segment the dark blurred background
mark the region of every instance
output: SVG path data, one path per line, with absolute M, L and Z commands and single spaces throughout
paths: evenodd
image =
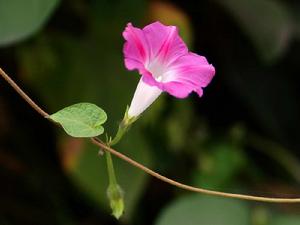
M 190 0 L 181 1 L 105 0 L 0 0 L 0 65 L 42 108 L 51 113 L 76 102 L 92 102 L 102 107 L 110 116 L 105 126 L 106 132 L 114 133 L 127 105 L 131 101 L 139 76 L 136 72 L 127 72 L 123 64 L 122 48 L 124 41 L 121 34 L 128 21 L 139 27 L 158 20 L 166 24 L 178 26 L 182 36 L 193 52 L 206 56 L 216 69 L 216 76 L 206 89 L 202 98 L 192 95 L 187 99 L 179 100 L 164 94 L 144 114 L 116 148 L 136 160 L 169 177 L 185 183 L 220 191 L 278 197 L 300 197 L 300 101 L 299 87 L 300 55 L 300 2 L 296 0 Z M 118 159 L 114 159 L 119 181 L 125 192 L 125 215 L 118 221 L 111 216 L 106 196 L 107 178 L 105 160 L 97 155 L 98 149 L 86 140 L 70 138 L 31 109 L 12 89 L 4 80 L 0 78 L 0 225 L 63 225 L 123 224 L 128 225 L 300 225 L 300 204 L 268 204 L 204 196 L 183 191 L 155 179 Z

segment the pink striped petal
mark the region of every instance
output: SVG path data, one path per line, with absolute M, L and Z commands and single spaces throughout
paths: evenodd
M 146 38 L 145 39 L 144 33 L 141 29 L 133 27 L 131 23 L 128 23 L 123 34 L 123 36 L 126 41 L 124 45 L 123 51 L 125 58 L 125 65 L 128 70 L 132 70 L 136 69 L 140 70 L 144 69 L 144 65 L 148 62 L 149 58 L 149 49 Z
M 215 73 L 215 70 L 213 66 L 207 62 L 206 58 L 193 53 L 189 53 L 179 58 L 169 67 L 169 71 L 165 74 L 165 78 L 164 89 L 172 95 L 176 97 L 183 98 L 193 91 L 197 92 L 200 97 L 201 97 L 203 93 L 202 88 L 207 86 L 211 81 Z
M 193 90 L 201 97 L 203 93 L 202 88 L 208 85 L 212 79 L 215 73 L 214 67 L 207 62 L 206 58 L 193 53 L 189 53 L 177 59 L 172 65 L 168 67 L 168 70 L 164 73 L 162 82 L 157 81 L 150 72 L 144 71 L 143 74 L 143 81 L 151 86 L 155 86 L 168 93 L 178 98 L 184 98 L 188 96 Z
M 133 27 L 131 23 L 128 24 L 123 33 L 123 37 L 125 38 L 126 42 L 123 50 L 125 58 L 125 65 L 127 69 L 131 70 L 138 69 L 141 73 L 144 69 L 153 67 L 153 63 L 154 63 L 158 60 L 165 65 L 171 64 L 174 61 L 179 57 L 187 53 L 188 51 L 187 47 L 178 34 L 178 29 L 174 26 L 165 26 L 159 22 L 155 22 L 147 26 L 142 30 L 138 28 Z
M 143 28 L 144 34 L 146 38 L 149 45 L 150 55 L 150 63 L 155 59 L 159 60 L 166 65 L 170 64 L 174 61 L 179 57 L 187 53 L 188 51 L 187 47 L 180 37 L 178 33 L 177 27 L 173 26 L 165 26 L 159 22 L 155 22 Z

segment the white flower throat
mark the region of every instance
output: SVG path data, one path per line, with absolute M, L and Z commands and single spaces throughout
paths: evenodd
M 153 60 L 145 66 L 148 71 L 153 75 L 153 77 L 156 81 L 164 83 L 172 81 L 174 79 L 175 71 L 169 66 L 166 63 L 160 62 L 163 61 L 158 58 Z
M 153 76 L 156 81 L 160 82 L 164 82 L 164 80 L 165 74 L 167 70 L 166 66 L 157 59 L 153 60 L 146 66 L 146 68 Z

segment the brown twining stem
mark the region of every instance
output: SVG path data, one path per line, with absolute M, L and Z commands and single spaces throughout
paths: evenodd
M 255 196 L 238 194 L 228 193 L 209 190 L 186 185 L 163 176 L 156 172 L 133 160 L 132 159 L 117 151 L 104 144 L 102 141 L 97 138 L 91 138 L 92 142 L 96 145 L 108 152 L 138 168 L 150 175 L 158 179 L 177 187 L 186 190 L 190 191 L 209 195 L 225 197 L 229 198 L 233 198 L 246 200 L 266 202 L 281 203 L 300 203 L 300 198 L 272 198 Z
M 44 117 L 48 117 L 50 115 L 43 110 L 27 95 L 12 79 L 0 68 L 0 73 L 1 75 L 13 88 L 30 106 L 41 115 Z
M 169 184 L 188 191 L 215 196 L 219 196 L 227 198 L 231 198 L 247 200 L 264 202 L 277 203 L 300 203 L 300 198 L 272 198 L 256 196 L 237 194 L 222 192 L 214 191 L 206 189 L 199 188 L 183 184 L 161 175 L 154 171 L 135 161 L 121 153 L 111 148 L 105 144 L 98 138 L 91 138 L 92 143 L 96 145 L 107 152 L 108 152 L 138 168 L 150 175 L 160 180 Z M 31 107 L 44 117 L 48 118 L 50 115 L 43 110 L 35 103 L 32 100 L 4 71 L 0 67 L 0 74 L 14 89 Z

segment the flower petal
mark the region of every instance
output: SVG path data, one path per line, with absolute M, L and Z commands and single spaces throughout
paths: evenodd
M 177 27 L 173 26 L 165 26 L 159 22 L 155 22 L 143 28 L 144 34 L 149 44 L 150 58 L 151 62 L 155 57 L 162 61 L 162 63 L 170 64 L 179 57 L 187 53 L 188 51 L 187 47 L 179 35 Z
M 152 104 L 162 92 L 163 91 L 154 86 L 151 86 L 147 84 L 141 79 L 139 82 L 135 92 L 130 106 L 128 112 L 128 116 L 131 117 L 135 117 L 139 116 L 142 112 Z
M 215 70 L 213 66 L 208 63 L 205 57 L 193 53 L 189 53 L 179 58 L 175 61 L 172 64 L 169 68 L 168 72 L 164 76 L 163 89 L 172 95 L 179 98 L 183 98 L 193 91 L 197 92 L 200 97 L 203 93 L 202 88 L 207 86 L 210 82 L 215 74 Z
M 206 58 L 193 53 L 188 52 L 187 47 L 178 34 L 178 29 L 174 26 L 165 26 L 159 22 L 155 22 L 142 29 L 134 28 L 130 22 L 123 33 L 126 42 L 124 46 L 125 65 L 127 69 L 132 70 L 137 69 L 142 76 L 136 92 L 144 96 L 142 89 L 145 88 L 146 92 L 157 93 L 152 96 L 152 94 L 146 95 L 145 103 L 147 108 L 157 97 L 161 91 L 165 91 L 174 96 L 180 98 L 186 98 L 193 90 L 201 97 L 203 93 L 202 88 L 207 86 L 215 74 L 215 70 L 213 66 L 207 62 Z M 143 97 L 139 97 L 136 93 L 131 104 L 133 110 L 137 108 L 136 102 L 141 102 L 143 101 Z M 130 111 L 134 114 L 140 113 L 145 109 L 141 108 L 142 109 Z M 138 101 L 134 99 L 139 99 Z
M 185 44 L 180 37 L 178 33 L 178 29 L 174 26 L 165 26 L 159 22 L 155 22 L 143 28 L 143 30 L 135 27 L 129 22 L 123 33 L 123 37 L 125 38 L 126 42 L 123 49 L 124 54 L 125 58 L 125 65 L 127 69 L 132 70 L 137 69 L 141 72 L 140 70 L 151 67 L 151 63 L 157 63 L 157 59 L 162 64 L 167 66 L 173 62 L 182 55 L 187 54 L 188 50 Z
M 124 45 L 123 51 L 125 58 L 125 65 L 128 70 L 141 69 L 143 69 L 145 65 L 149 58 L 149 49 L 144 33 L 141 29 L 133 27 L 131 23 L 128 23 L 123 33 L 123 36 L 126 41 Z

